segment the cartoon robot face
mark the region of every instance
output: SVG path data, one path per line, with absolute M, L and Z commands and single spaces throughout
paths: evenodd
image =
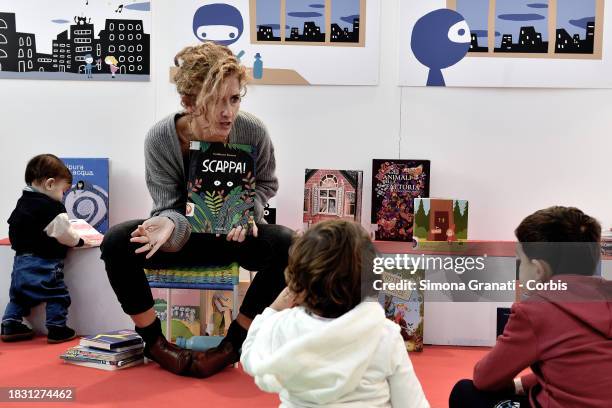
M 460 61 L 467 53 L 469 50 L 471 39 L 470 29 L 462 15 L 453 10 L 447 9 L 441 9 L 430 12 L 421 18 L 414 24 L 411 41 L 411 47 L 416 58 L 424 65 L 432 69 L 442 69 L 453 65 Z
M 218 3 L 219 4 L 211 4 L 202 6 L 195 12 L 193 20 L 193 34 L 201 41 L 213 41 L 221 45 L 230 45 L 236 42 L 242 35 L 244 24 L 242 15 L 238 9 L 230 5 Z

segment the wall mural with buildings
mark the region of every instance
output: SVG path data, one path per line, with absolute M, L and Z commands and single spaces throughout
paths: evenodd
M 162 57 L 170 62 L 178 49 L 198 41 L 214 41 L 228 46 L 250 71 L 253 83 L 272 85 L 374 85 L 378 84 L 379 56 L 380 0 L 182 0 L 179 7 L 173 8 L 174 16 L 163 15 L 161 25 L 174 29 L 176 49 L 170 50 Z
M 612 40 L 606 26 L 611 18 L 612 8 L 605 6 L 605 0 L 415 0 L 400 3 L 400 85 L 415 86 L 476 86 L 606 88 L 612 87 Z
M 3 0 L 0 4 L 0 78 L 26 79 L 97 80 L 120 81 L 148 81 L 150 72 L 150 2 L 133 0 L 55 0 L 52 7 L 40 7 L 39 0 Z

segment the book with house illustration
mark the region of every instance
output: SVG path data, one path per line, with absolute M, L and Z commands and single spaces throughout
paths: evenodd
M 414 199 L 420 197 L 428 197 L 430 182 L 430 160 L 410 160 L 392 159 L 384 160 L 374 159 L 373 163 L 372 184 L 372 202 L 371 221 L 376 227 L 375 238 L 379 240 L 392 241 L 412 241 L 413 235 L 414 209 Z
M 358 170 L 305 169 L 303 222 L 305 228 L 320 221 L 335 219 L 342 219 L 360 222 L 361 218 L 362 200 L 363 171 Z
M 254 216 L 255 192 L 255 175 L 256 153 L 254 146 L 239 144 L 212 143 L 196 141 L 191 141 L 190 148 L 189 178 L 187 188 L 188 198 L 187 202 L 186 215 L 192 227 L 192 232 L 199 233 L 227 234 L 232 228 L 239 226 L 251 230 L 251 221 Z
M 109 158 L 60 158 L 71 172 L 73 179 L 71 187 L 64 196 L 63 200 L 69 219 L 83 219 L 94 228 L 102 234 L 105 234 L 109 227 Z
M 381 278 L 384 283 L 397 283 L 396 287 L 405 287 L 405 289 L 399 290 L 381 290 L 378 294 L 378 301 L 383 306 L 386 317 L 400 326 L 400 333 L 408 351 L 422 351 L 423 347 L 424 309 L 424 299 L 423 292 L 419 287 L 419 282 L 424 279 L 424 270 L 416 270 L 414 274 L 407 270 L 386 270 L 381 274 Z M 403 285 L 399 285 L 400 282 L 412 282 L 414 290 L 410 290 L 407 284 Z
M 415 198 L 414 203 L 415 214 L 413 234 L 418 241 L 444 241 L 449 242 L 464 241 L 468 239 L 468 224 L 469 204 L 467 200 L 432 198 Z

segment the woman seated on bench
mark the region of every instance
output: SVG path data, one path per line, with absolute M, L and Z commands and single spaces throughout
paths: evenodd
M 246 83 L 246 70 L 227 47 L 207 42 L 181 50 L 174 59 L 177 70 L 174 78 L 184 111 L 171 113 L 152 127 L 146 136 L 145 151 L 146 182 L 153 201 L 151 217 L 145 220 L 133 220 L 115 226 L 108 231 L 102 245 L 102 257 L 112 287 L 124 311 L 130 315 L 145 343 L 145 355 L 173 373 L 198 377 L 207 377 L 238 361 L 240 357 L 239 352 L 253 318 L 272 302 L 285 287 L 284 272 L 288 259 L 288 251 L 294 233 L 286 227 L 262 223 L 264 205 L 278 190 L 273 144 L 263 123 L 253 115 L 239 110 Z M 206 352 L 183 350 L 166 341 L 153 308 L 154 302 L 143 267 L 157 268 L 189 264 L 226 264 L 237 262 L 246 269 L 258 271 L 245 297 L 237 319 L 230 324 L 227 335 L 219 346 Z M 193 234 L 185 214 L 190 140 L 254 145 L 257 152 L 256 173 L 255 222 L 251 225 L 253 234 L 248 236 L 240 225 L 223 237 L 207 234 Z

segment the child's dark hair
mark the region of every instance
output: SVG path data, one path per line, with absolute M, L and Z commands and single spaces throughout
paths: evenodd
M 367 232 L 357 223 L 340 220 L 333 220 L 315 224 L 291 245 L 288 265 L 285 271 L 285 276 L 289 290 L 301 297 L 301 304 L 310 311 L 320 316 L 330 318 L 338 317 L 349 311 L 359 304 L 367 291 L 362 284 L 362 278 L 372 275 L 372 265 L 375 254 L 374 247 Z
M 34 157 L 27 163 L 25 174 L 25 181 L 27 185 L 32 185 L 33 182 L 43 182 L 49 178 L 53 178 L 65 180 L 71 184 L 72 182 L 72 173 L 59 158 L 52 154 L 41 154 Z
M 547 262 L 551 268 L 553 275 L 570 274 L 592 275 L 600 259 L 601 226 L 598 221 L 574 207 L 555 206 L 537 211 L 525 218 L 515 230 L 515 234 L 521 244 L 524 253 L 530 259 L 539 259 Z

